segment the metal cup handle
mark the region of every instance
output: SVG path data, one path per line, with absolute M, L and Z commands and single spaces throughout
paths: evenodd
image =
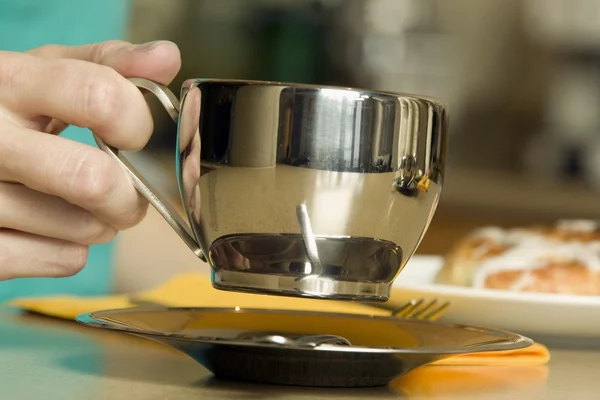
M 192 251 L 200 258 L 205 261 L 207 261 L 189 225 L 181 218 L 179 214 L 162 194 L 155 188 L 137 171 L 133 165 L 123 158 L 119 157 L 119 150 L 106 144 L 102 139 L 95 135 L 93 136 L 99 148 L 111 156 L 125 171 L 131 180 L 135 188 L 139 191 L 170 225 Z M 154 94 L 174 121 L 178 123 L 180 108 L 180 103 L 177 97 L 166 87 L 146 79 L 136 78 L 129 78 L 130 81 L 142 90 L 146 90 Z

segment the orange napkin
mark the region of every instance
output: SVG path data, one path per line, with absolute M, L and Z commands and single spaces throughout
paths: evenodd
M 14 300 L 10 304 L 21 309 L 63 319 L 74 320 L 77 315 L 85 312 L 132 307 L 146 303 L 152 303 L 172 307 L 222 307 L 227 308 L 240 307 L 244 308 L 294 310 L 315 310 L 326 312 L 380 315 L 389 315 L 389 308 L 394 307 L 393 300 L 389 301 L 384 308 L 375 305 L 352 302 L 316 300 L 290 297 L 277 297 L 275 301 L 273 296 L 231 292 L 217 290 L 212 287 L 209 276 L 201 273 L 192 272 L 175 276 L 162 285 L 150 290 L 130 295 L 119 295 L 99 297 L 51 296 L 47 297 L 23 298 Z M 437 363 L 445 365 L 544 365 L 550 360 L 549 351 L 545 346 L 536 343 L 528 348 L 514 351 L 494 352 L 462 355 L 443 360 Z
M 451 398 L 468 398 L 487 397 L 496 393 L 501 394 L 502 398 L 528 399 L 539 398 L 545 398 L 546 384 L 548 373 L 548 366 L 544 365 L 476 366 L 440 366 L 433 364 L 415 370 L 392 381 L 389 387 L 405 398 L 427 398 L 432 399 Z

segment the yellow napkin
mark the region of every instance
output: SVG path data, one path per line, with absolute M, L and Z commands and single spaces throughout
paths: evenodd
M 82 313 L 107 309 L 117 309 L 137 306 L 141 303 L 153 303 L 171 307 L 218 307 L 231 308 L 235 307 L 263 309 L 298 310 L 315 310 L 326 312 L 378 315 L 389 315 L 389 308 L 394 306 L 393 302 L 394 294 L 384 308 L 373 305 L 350 302 L 316 300 L 288 297 L 279 297 L 222 291 L 214 289 L 207 274 L 191 272 L 175 276 L 162 285 L 151 290 L 130 295 L 120 295 L 97 297 L 56 296 L 16 299 L 10 304 L 23 310 L 74 321 L 76 316 Z M 443 360 L 437 364 L 450 365 L 545 365 L 550 359 L 548 348 L 538 343 L 521 350 L 460 355 Z
M 415 370 L 390 382 L 390 388 L 404 397 L 409 399 L 414 397 L 438 399 L 450 397 L 460 398 L 464 396 L 469 398 L 486 397 L 496 392 L 501 393 L 503 398 L 508 394 L 512 395 L 505 398 L 544 398 L 548 373 L 548 366 L 544 365 L 490 366 L 483 367 L 479 366 L 446 366 L 430 365 Z

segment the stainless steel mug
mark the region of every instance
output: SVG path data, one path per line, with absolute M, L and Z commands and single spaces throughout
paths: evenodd
M 256 293 L 345 300 L 386 301 L 392 284 L 421 241 L 435 212 L 443 184 L 447 136 L 447 108 L 440 102 L 420 96 L 337 87 L 271 82 L 207 79 L 190 79 L 183 83 L 180 100 L 166 88 L 148 80 L 133 78 L 132 83 L 156 96 L 178 125 L 177 142 L 177 181 L 188 224 L 126 159 L 96 137 L 99 147 L 113 156 L 127 171 L 135 186 L 165 218 L 194 252 L 211 265 L 213 286 L 219 289 Z

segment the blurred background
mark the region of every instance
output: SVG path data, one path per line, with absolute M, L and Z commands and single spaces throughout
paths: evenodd
M 137 0 L 134 5 L 128 38 L 136 43 L 165 38 L 176 42 L 182 50 L 183 68 L 171 88 L 177 93 L 184 78 L 203 77 L 290 81 L 349 86 L 414 93 L 444 98 L 450 105 L 451 122 L 446 182 L 437 214 L 419 252 L 440 254 L 449 250 L 455 240 L 474 227 L 490 224 L 504 226 L 554 221 L 559 218 L 595 218 L 600 216 L 600 68 L 600 1 L 592 0 L 179 0 Z M 154 180 L 171 181 L 174 173 L 174 126 L 165 114 L 157 113 L 157 132 L 141 161 L 154 170 Z

